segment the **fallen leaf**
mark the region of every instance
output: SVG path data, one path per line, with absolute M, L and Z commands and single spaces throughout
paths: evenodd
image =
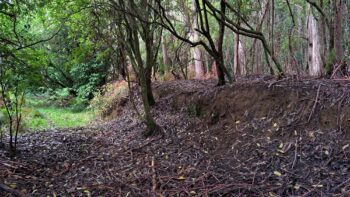
M 14 189 L 18 188 L 17 187 L 16 183 L 12 183 L 8 186 L 11 188 Z
M 280 143 L 278 147 L 280 149 L 282 149 L 284 145 L 283 143 Z
M 84 190 L 84 193 L 89 197 L 91 197 L 91 192 L 87 190 Z
M 279 177 L 282 176 L 281 172 L 278 171 L 274 171 L 274 175 L 279 176 Z
M 301 186 L 302 185 L 296 184 L 295 185 L 293 188 L 297 190 L 299 190 Z
M 180 176 L 176 179 L 182 181 L 186 179 L 184 176 Z

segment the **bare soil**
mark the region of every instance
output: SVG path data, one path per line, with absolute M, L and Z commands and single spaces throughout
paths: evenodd
M 10 157 L 6 151 L 0 149 L 0 196 L 164 196 L 349 196 L 350 188 L 350 85 L 345 81 L 314 80 L 310 79 L 298 80 L 288 79 L 278 80 L 258 76 L 239 80 L 235 84 L 216 87 L 214 81 L 173 81 L 153 84 L 157 102 L 153 110 L 154 117 L 165 134 L 145 139 L 142 134 L 146 126 L 139 121 L 129 102 L 117 105 L 119 117 L 109 122 L 85 128 L 65 129 L 25 134 L 20 137 L 19 146 L 20 153 L 15 157 Z M 136 97 L 137 107 L 141 108 L 140 99 Z

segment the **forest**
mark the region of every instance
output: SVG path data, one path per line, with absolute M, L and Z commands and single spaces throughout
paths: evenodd
M 39 0 L 0 0 L 0 196 L 8 197 L 43 196 L 210 196 L 264 196 L 268 197 L 291 196 L 350 196 L 350 1 L 346 0 Z

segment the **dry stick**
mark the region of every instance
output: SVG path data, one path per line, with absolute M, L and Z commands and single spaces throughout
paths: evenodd
M 317 93 L 313 107 L 309 116 L 307 124 L 308 123 L 309 123 L 314 112 L 317 105 L 318 100 L 321 86 L 323 84 L 319 84 L 318 88 Z
M 155 192 L 157 185 L 156 180 L 155 165 L 154 156 L 152 156 L 151 164 L 152 172 L 153 176 L 152 174 L 152 191 Z
M 268 86 L 268 88 L 271 88 L 271 86 L 276 84 L 277 83 L 285 81 L 289 79 L 290 78 L 285 78 L 283 79 L 274 81 L 276 82 L 271 82 Z
M 298 142 L 296 139 L 295 147 L 295 151 L 293 163 L 291 169 L 295 169 L 294 168 L 296 164 L 297 158 L 298 148 L 297 150 L 298 146 Z
M 335 68 L 330 78 L 331 79 L 333 79 L 335 75 L 338 71 L 343 65 L 342 61 L 343 63 L 344 59 L 344 57 L 341 61 L 341 63 L 338 63 L 334 65 Z
M 338 185 L 334 188 L 332 189 L 335 191 L 346 184 L 348 184 L 350 182 L 350 178 L 340 184 Z

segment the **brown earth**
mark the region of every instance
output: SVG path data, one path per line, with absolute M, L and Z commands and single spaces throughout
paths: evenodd
M 122 105 L 122 115 L 113 121 L 89 128 L 79 128 L 26 134 L 20 137 L 20 155 L 10 158 L 5 151 L 0 151 L 0 184 L 13 192 L 4 193 L 4 189 L 0 189 L 0 196 L 12 196 L 14 190 L 23 194 L 33 196 L 213 196 L 348 196 L 350 189 L 350 105 L 350 89 L 347 81 L 309 80 L 298 81 L 290 79 L 277 80 L 272 79 L 254 78 L 241 80 L 233 85 L 215 87 L 215 81 L 174 81 L 154 84 L 154 90 L 158 101 L 152 112 L 157 122 L 163 129 L 164 135 L 146 139 L 141 136 L 146 126 L 140 122 L 130 106 L 130 102 Z M 139 97 L 137 98 L 138 109 L 140 107 Z

